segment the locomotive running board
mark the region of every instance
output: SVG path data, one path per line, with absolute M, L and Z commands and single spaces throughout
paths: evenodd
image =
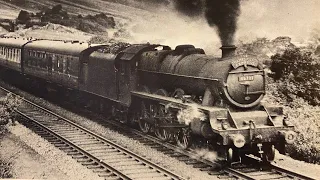
M 152 94 L 144 92 L 135 91 L 131 91 L 132 96 L 148 100 L 158 101 L 161 104 L 166 105 L 170 105 L 170 107 L 175 108 L 182 109 L 190 107 L 198 108 L 200 110 L 209 112 L 213 111 L 226 110 L 222 108 L 204 106 L 197 104 L 193 103 L 185 102 L 180 99 L 178 99 L 171 97 L 167 97 L 160 95 Z

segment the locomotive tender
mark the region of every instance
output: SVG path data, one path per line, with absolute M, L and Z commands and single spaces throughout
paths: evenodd
M 265 93 L 265 73 L 256 56 L 242 55 L 235 55 L 236 46 L 222 46 L 222 59 L 206 55 L 203 49 L 196 48 L 191 45 L 181 45 L 173 49 L 167 46 L 147 44 L 137 44 L 124 47 L 116 53 L 105 52 L 113 45 L 91 45 L 86 43 L 45 40 L 36 40 L 17 38 L 0 38 L 0 65 L 2 70 L 10 73 L 11 78 L 22 79 L 26 77 L 35 81 L 43 88 L 58 87 L 75 98 L 81 97 L 95 103 L 95 107 L 104 112 L 108 112 L 115 117 L 120 117 L 124 122 L 137 123 L 144 133 L 154 132 L 157 137 L 164 141 L 175 140 L 179 146 L 186 148 L 190 146 L 193 141 L 201 139 L 222 150 L 228 162 L 237 161 L 244 154 L 255 154 L 263 161 L 273 161 L 276 147 L 282 152 L 285 143 L 293 143 L 295 136 L 292 125 L 283 115 L 282 108 L 275 106 L 267 106 L 260 103 Z

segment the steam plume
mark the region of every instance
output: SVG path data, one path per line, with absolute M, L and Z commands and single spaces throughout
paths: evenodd
M 230 45 L 234 43 L 234 37 L 237 27 L 237 20 L 240 13 L 240 0 L 173 0 L 176 9 L 180 12 L 188 16 L 194 17 L 195 16 L 199 16 L 203 14 L 207 21 L 210 26 L 216 27 L 221 41 L 222 45 Z

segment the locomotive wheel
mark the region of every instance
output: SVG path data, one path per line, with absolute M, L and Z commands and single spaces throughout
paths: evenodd
M 165 128 L 161 128 L 156 126 L 155 129 L 155 133 L 156 137 L 157 137 L 162 141 L 168 141 L 172 136 L 171 132 L 169 131 Z M 158 115 L 159 117 L 163 117 L 163 120 L 162 121 L 166 121 L 167 122 L 165 117 L 169 115 L 165 112 L 165 107 L 161 105 L 159 105 L 158 111 Z M 161 120 L 159 121 L 161 122 Z
M 152 114 L 154 113 L 153 105 L 149 104 L 150 105 L 147 105 L 143 102 L 142 101 L 141 108 L 141 115 L 138 121 L 139 126 L 142 132 L 144 133 L 148 133 L 151 129 L 151 125 L 148 121 L 147 119 L 149 119 L 153 118 Z
M 270 162 L 274 161 L 275 157 L 275 147 L 276 146 L 272 145 L 264 149 L 263 161 L 266 162 Z
M 179 88 L 177 88 L 174 92 L 172 96 L 173 97 L 178 99 L 182 99 L 183 97 L 184 94 L 185 96 L 185 93 L 183 89 Z
M 169 141 L 172 136 L 172 134 L 166 129 L 168 128 L 163 128 L 155 126 L 155 133 L 156 137 L 157 137 L 162 141 Z M 170 123 L 167 118 L 169 115 L 166 111 L 164 106 L 162 105 L 158 105 L 157 114 L 158 118 L 159 117 L 157 122 L 158 124 L 163 122 L 164 123 Z M 167 91 L 164 90 L 164 89 L 160 89 L 156 91 L 155 94 L 165 96 L 167 97 L 168 95 Z
M 190 139 L 191 141 L 190 134 L 186 128 L 181 128 L 183 129 L 179 129 L 177 133 L 176 131 L 175 138 L 176 141 L 178 146 L 183 149 L 187 149 L 191 144 Z

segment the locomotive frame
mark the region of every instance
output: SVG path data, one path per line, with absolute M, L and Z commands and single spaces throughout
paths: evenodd
M 40 89 L 62 89 L 62 93 L 68 93 L 72 99 L 82 97 L 87 101 L 94 102 L 99 110 L 120 118 L 123 122 L 132 123 L 137 123 L 142 131 L 146 133 L 153 132 L 160 140 L 167 141 L 174 139 L 181 148 L 188 148 L 192 142 L 190 137 L 197 137 L 213 146 L 221 148 L 223 155 L 229 163 L 240 160 L 244 154 L 249 153 L 256 155 L 263 161 L 273 161 L 276 148 L 283 152 L 285 143 L 293 143 L 295 137 L 294 128 L 284 116 L 281 107 L 260 105 L 260 102 L 265 93 L 265 73 L 254 56 L 235 56 L 235 46 L 222 47 L 222 58 L 207 56 L 203 50 L 190 45 L 181 45 L 172 50 L 169 46 L 145 44 L 137 44 L 126 47 L 116 54 L 102 52 L 104 48 L 112 46 L 110 44 L 100 45 L 91 45 L 86 43 L 74 42 L 12 38 L 0 38 L 0 65 L 5 72 L 4 75 L 17 78 L 17 82 L 22 83 L 27 78 L 36 83 Z M 191 117 L 187 123 L 186 119 Z

